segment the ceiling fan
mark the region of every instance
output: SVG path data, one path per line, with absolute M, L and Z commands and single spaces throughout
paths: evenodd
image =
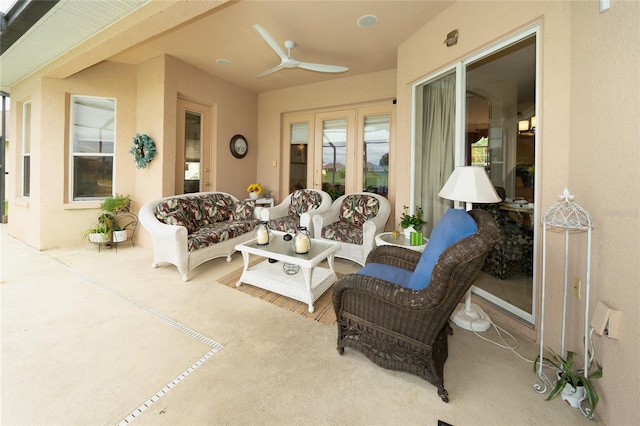
M 259 78 L 264 77 L 286 68 L 301 68 L 313 71 L 329 73 L 339 73 L 348 71 L 349 67 L 310 63 L 297 61 L 291 57 L 291 50 L 296 44 L 290 40 L 285 40 L 284 45 L 288 51 L 286 54 L 275 40 L 264 28 L 257 24 L 254 24 L 253 27 L 256 31 L 267 43 L 272 49 L 281 59 L 281 63 L 277 66 L 261 73 L 256 77 Z

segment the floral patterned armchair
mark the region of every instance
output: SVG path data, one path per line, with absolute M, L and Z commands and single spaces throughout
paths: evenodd
M 379 194 L 364 192 L 343 195 L 335 200 L 327 212 L 313 216 L 314 232 L 316 238 L 340 243 L 340 250 L 334 255 L 364 265 L 368 254 L 375 247 L 375 235 L 384 232 L 385 225 L 389 217 L 391 209 L 389 201 Z
M 313 234 L 313 227 L 312 218 L 314 215 L 328 210 L 332 202 L 330 195 L 326 192 L 314 189 L 299 189 L 290 194 L 278 205 L 270 208 L 263 209 L 261 213 L 261 220 L 269 222 L 270 228 L 282 232 L 295 233 L 297 226 L 303 226 L 307 228 L 312 236 Z

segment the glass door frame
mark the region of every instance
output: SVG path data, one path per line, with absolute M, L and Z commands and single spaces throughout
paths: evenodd
M 210 134 L 211 108 L 207 106 L 199 104 L 182 99 L 177 99 L 176 145 L 176 159 L 175 180 L 174 189 L 176 194 L 180 194 L 184 193 L 184 182 L 185 170 L 184 172 L 186 136 L 185 138 L 186 116 L 187 112 L 200 115 L 201 119 L 200 144 L 200 176 L 199 191 L 207 191 L 214 187 L 213 177 L 210 166 L 210 151 L 211 145 Z
M 536 64 L 535 113 L 537 120 L 537 124 L 534 141 L 536 147 L 535 154 L 535 169 L 540 171 L 540 159 L 539 138 L 542 125 L 540 110 L 540 25 L 536 24 L 519 32 L 448 67 L 442 69 L 412 84 L 411 121 L 411 159 L 410 207 L 413 211 L 415 204 L 415 195 L 416 183 L 414 178 L 416 171 L 416 143 L 419 137 L 417 130 L 418 114 L 421 109 L 421 101 L 420 88 L 455 70 L 456 75 L 455 138 L 454 161 L 455 166 L 466 166 L 466 145 L 465 141 L 466 123 L 466 69 L 468 65 L 487 57 L 499 51 L 528 37 L 535 36 L 536 40 Z M 524 311 L 486 291 L 474 286 L 470 287 L 473 293 L 515 315 L 530 324 L 535 326 L 537 306 L 538 289 L 537 284 L 537 260 L 539 227 L 535 227 L 534 232 L 532 298 L 531 313 Z M 539 200 L 540 185 L 539 180 L 540 173 L 535 173 L 534 199 Z M 535 203 L 533 218 L 534 223 L 538 223 L 539 214 L 539 203 Z M 461 203 L 456 202 L 456 208 L 464 208 Z

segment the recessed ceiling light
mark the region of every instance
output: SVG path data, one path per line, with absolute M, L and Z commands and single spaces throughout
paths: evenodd
M 231 63 L 232 62 L 226 59 L 217 59 L 215 63 L 221 66 L 229 66 Z
M 359 18 L 357 22 L 360 27 L 365 28 L 370 27 L 376 24 L 377 22 L 377 17 L 374 15 L 364 15 Z

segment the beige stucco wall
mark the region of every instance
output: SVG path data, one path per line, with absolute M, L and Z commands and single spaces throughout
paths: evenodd
M 635 380 L 640 376 L 638 356 L 640 349 L 638 242 L 640 235 L 638 184 L 639 137 L 640 93 L 638 80 L 640 60 L 638 43 L 624 41 L 639 40 L 639 2 L 612 2 L 611 10 L 600 15 L 597 2 L 460 2 L 446 10 L 400 46 L 398 57 L 398 147 L 410 139 L 411 102 L 411 84 L 535 23 L 539 23 L 541 46 L 538 131 L 539 162 L 536 172 L 539 177 L 536 202 L 542 211 L 553 204 L 566 185 L 576 197 L 574 201 L 590 212 L 596 224 L 593 234 L 590 308 L 592 313 L 598 299 L 623 312 L 622 337 L 618 341 L 602 337 L 594 338 L 597 358 L 604 366 L 604 378 L 595 382 L 601 398 L 598 412 L 607 424 L 633 424 L 636 416 L 629 408 L 640 394 Z M 564 240 L 561 235 L 551 235 L 547 249 L 547 302 L 545 322 L 545 343 L 559 351 Z M 567 334 L 567 349 L 582 353 L 582 338 L 584 334 L 584 298 L 580 300 L 570 295 Z M 571 237 L 569 277 L 572 284 L 574 278 L 586 279 L 586 234 Z M 448 48 L 441 43 L 446 34 L 456 28 L 460 35 L 457 46 Z M 398 186 L 409 181 L 409 168 L 398 167 Z M 397 191 L 396 209 L 409 201 L 409 192 Z M 538 245 L 538 269 L 542 245 Z M 489 21 L 492 25 L 478 25 Z M 532 372 L 532 385 L 536 378 Z
M 66 174 L 68 169 L 68 99 L 71 94 L 112 97 L 117 99 L 115 172 L 114 192 L 133 195 L 132 211 L 137 212 L 146 201 L 175 193 L 176 100 L 181 97 L 210 107 L 212 123 L 210 137 L 213 190 L 222 190 L 244 199 L 246 184 L 256 179 L 257 140 L 257 95 L 226 82 L 171 57 L 158 57 L 136 66 L 104 62 L 65 79 L 30 78 L 12 88 L 12 109 L 16 110 L 25 100 L 32 100 L 32 192 L 30 198 L 21 198 L 21 176 L 16 176 L 9 182 L 11 219 L 7 230 L 10 235 L 38 249 L 75 246 L 81 244 L 81 232 L 97 221 L 99 202 L 69 202 Z M 144 169 L 137 169 L 129 152 L 132 137 L 137 133 L 147 133 L 156 143 L 159 156 Z M 252 145 L 247 156 L 241 160 L 233 158 L 228 148 L 228 142 L 235 133 L 244 134 Z M 150 238 L 141 226 L 137 228 L 136 243 L 150 247 Z M 19 170 L 20 156 L 15 152 L 10 154 L 13 170 Z M 41 113 L 44 104 L 47 114 Z
M 115 161 L 116 175 L 115 190 L 119 193 L 133 193 L 134 183 L 131 168 L 127 161 L 131 159 L 127 154 L 131 135 L 135 133 L 135 68 L 121 64 L 99 64 L 67 79 L 32 78 L 12 88 L 12 108 L 19 108 L 16 104 L 30 98 L 32 102 L 32 138 L 31 197 L 21 199 L 21 176 L 16 176 L 9 190 L 14 200 L 10 206 L 11 215 L 7 231 L 10 235 L 38 249 L 46 249 L 76 245 L 80 244 L 82 232 L 97 221 L 98 202 L 83 202 L 69 203 L 68 196 L 67 173 L 69 165 L 67 144 L 68 138 L 68 117 L 70 94 L 117 98 Z M 14 170 L 21 170 L 18 166 L 20 155 L 13 155 Z M 14 149 L 19 149 L 17 142 Z
M 636 424 L 638 416 L 635 408 L 640 392 L 637 380 L 640 375 L 640 214 L 640 167 L 640 81 L 640 3 L 636 1 L 615 1 L 608 12 L 599 15 L 596 3 L 576 2 L 571 9 L 571 48 L 574 53 L 571 57 L 570 126 L 569 184 L 575 193 L 581 197 L 575 199 L 591 213 L 596 225 L 593 234 L 593 255 L 592 268 L 593 302 L 601 300 L 611 307 L 622 312 L 623 321 L 619 341 L 601 337 L 595 337 L 597 357 L 604 367 L 604 375 L 597 385 L 602 389 L 599 410 L 608 425 Z M 585 250 L 584 240 L 580 248 Z M 584 258 L 576 259 L 584 263 Z

